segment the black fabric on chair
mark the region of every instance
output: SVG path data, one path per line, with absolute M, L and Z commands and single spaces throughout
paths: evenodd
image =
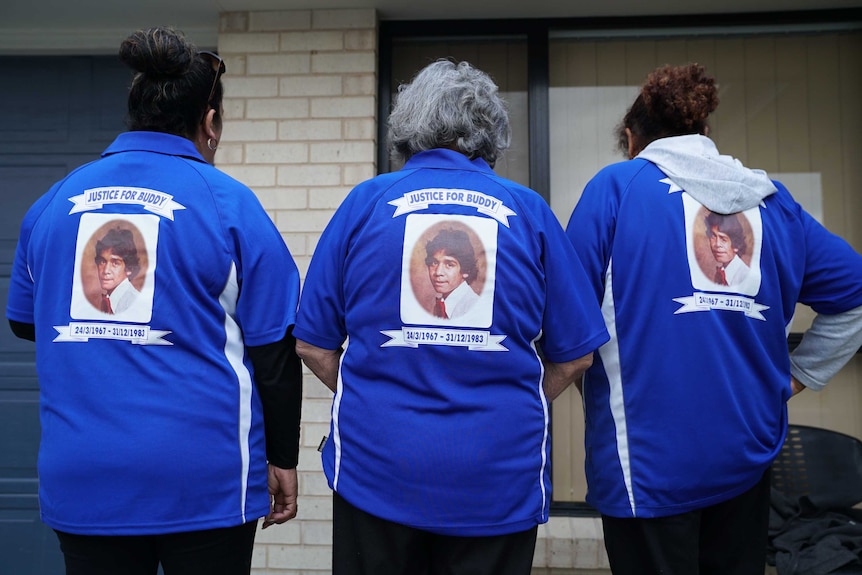
M 779 575 L 862 574 L 862 510 L 852 508 L 862 501 L 862 441 L 851 436 L 825 429 L 791 424 L 784 446 L 772 467 L 772 492 L 768 556 L 769 563 L 777 566 Z

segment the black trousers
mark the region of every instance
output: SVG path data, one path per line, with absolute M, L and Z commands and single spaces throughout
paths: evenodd
M 770 477 L 768 470 L 759 482 L 750 490 L 730 500 L 712 506 L 682 514 L 650 519 L 602 517 L 605 542 L 612 573 L 619 575 L 763 575 L 765 569 L 769 513 Z
M 522 532 L 498 536 L 476 537 L 463 537 L 439 535 L 384 520 L 359 510 L 334 493 L 333 502 L 333 575 L 530 575 L 537 534 L 537 526 Z
M 77 535 L 56 531 L 65 560 L 66 575 L 156 575 L 160 563 L 165 575 L 246 575 L 250 574 L 252 553 L 257 525 L 256 520 L 236 527 L 158 535 L 132 536 L 105 536 Z

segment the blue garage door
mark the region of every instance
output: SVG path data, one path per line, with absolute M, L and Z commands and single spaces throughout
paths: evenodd
M 55 534 L 39 521 L 36 463 L 39 440 L 38 397 L 34 344 L 15 338 L 10 331 L 5 316 L 9 279 L 20 222 L 27 208 L 56 181 L 72 169 L 96 158 L 123 128 L 130 71 L 114 57 L 0 57 L 0 109 L 4 115 L 0 127 L 0 299 L 4 312 L 0 327 L 0 575 L 61 575 L 64 570 Z

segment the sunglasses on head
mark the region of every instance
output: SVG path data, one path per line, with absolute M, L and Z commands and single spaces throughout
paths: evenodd
M 226 72 L 226 67 L 223 58 L 211 51 L 200 51 L 199 54 L 210 62 L 212 68 L 215 73 L 213 83 L 206 104 L 211 105 L 212 101 L 219 78 Z

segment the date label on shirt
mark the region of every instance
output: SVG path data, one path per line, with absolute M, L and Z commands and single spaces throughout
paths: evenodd
M 381 332 L 392 339 L 384 343 L 381 347 L 399 346 L 416 347 L 420 345 L 436 345 L 466 347 L 472 350 L 485 351 L 509 351 L 499 343 L 507 336 L 491 335 L 489 331 L 422 327 L 402 327 L 402 330 L 390 330 Z

